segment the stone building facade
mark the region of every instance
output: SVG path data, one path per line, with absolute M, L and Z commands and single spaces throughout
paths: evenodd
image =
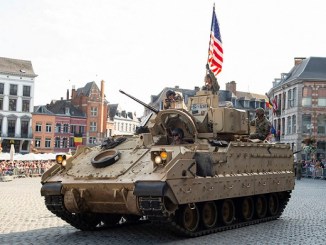
M 34 72 L 31 61 L 15 59 L 0 57 L 0 131 L 1 135 L 0 140 L 3 152 L 9 152 L 10 148 L 10 141 L 14 143 L 15 153 L 25 153 L 29 152 L 32 138 L 32 116 L 34 100 L 34 93 L 35 79 L 37 76 Z
M 274 110 L 270 113 L 270 117 L 276 130 L 279 134 L 281 142 L 291 144 L 296 152 L 301 150 L 301 154 L 297 154 L 297 159 L 308 159 L 312 158 L 324 159 L 326 155 L 326 57 L 311 57 L 307 58 L 294 58 L 294 67 L 287 73 L 282 73 L 281 78 L 274 81 L 271 90 L 267 93 L 273 100 L 274 106 Z M 302 141 L 307 138 L 314 138 L 316 141 L 317 152 L 312 156 L 303 151 L 303 146 Z

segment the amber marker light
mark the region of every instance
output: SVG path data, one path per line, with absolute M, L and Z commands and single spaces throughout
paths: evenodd
M 62 164 L 63 160 L 63 156 L 61 155 L 57 155 L 56 157 L 56 161 L 58 164 Z
M 164 151 L 160 153 L 160 155 L 163 161 L 167 160 L 167 156 L 168 156 L 166 151 Z

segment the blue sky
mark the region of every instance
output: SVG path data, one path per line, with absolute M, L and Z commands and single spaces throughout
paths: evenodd
M 66 96 L 66 89 L 83 87 L 87 82 L 94 81 L 100 86 L 100 79 L 105 81 L 105 93 L 110 103 L 120 103 L 127 111 L 136 111 L 139 116 L 143 112 L 142 107 L 117 91 L 121 89 L 145 102 L 149 102 L 151 94 L 158 94 L 165 86 L 173 87 L 177 85 L 183 88 L 191 89 L 197 86 L 202 86 L 206 63 L 213 2 L 215 2 L 217 17 L 219 21 L 224 51 L 223 71 L 217 76 L 221 89 L 225 89 L 225 83 L 236 80 L 238 90 L 264 94 L 271 88 L 273 79 L 280 77 L 280 73 L 289 71 L 294 64 L 293 57 L 326 57 L 326 35 L 323 28 L 326 21 L 323 0 L 276 0 L 270 1 L 248 0 L 191 1 L 181 0 L 140 0 L 136 1 L 128 0 L 64 0 L 33 0 L 29 1 L 17 0 L 6 1 L 0 0 L 1 5 L 0 12 L 0 56 L 32 61 L 35 72 L 38 76 L 35 83 L 35 105 L 48 103 L 53 99 L 59 99 Z

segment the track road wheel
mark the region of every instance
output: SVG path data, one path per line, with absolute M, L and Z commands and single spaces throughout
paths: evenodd
M 275 193 L 271 193 L 268 197 L 268 211 L 271 216 L 275 216 L 279 211 L 279 207 L 280 207 L 279 203 L 279 199 L 277 194 Z
M 264 218 L 266 216 L 267 212 L 267 201 L 265 196 L 263 195 L 259 195 L 258 197 L 257 195 L 255 202 L 255 206 L 257 218 Z
M 187 204 L 189 205 L 185 205 L 178 211 L 177 216 L 177 221 L 180 226 L 186 230 L 192 232 L 196 231 L 198 229 L 200 217 L 198 208 L 196 204 Z
M 221 221 L 224 223 L 222 224 L 228 225 L 232 224 L 235 219 L 235 207 L 234 203 L 232 199 L 227 199 L 223 201 L 221 207 Z
M 215 202 L 205 202 L 202 207 L 201 210 L 201 217 L 203 226 L 208 229 L 212 228 L 216 225 L 217 221 L 217 208 Z
M 241 202 L 241 206 L 240 208 L 241 212 L 241 216 L 244 221 L 249 221 L 253 218 L 254 212 L 254 202 L 252 197 L 244 197 Z

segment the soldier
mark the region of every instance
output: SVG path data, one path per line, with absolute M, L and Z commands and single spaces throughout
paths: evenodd
M 205 67 L 209 70 L 209 74 L 206 74 L 204 81 L 205 85 L 202 88 L 202 90 L 212 91 L 213 94 L 217 94 L 217 91 L 218 93 L 220 87 L 217 81 L 217 80 L 214 75 L 208 68 L 208 66 Z
M 182 129 L 180 128 L 175 128 L 174 130 L 173 128 L 172 134 L 173 140 L 171 144 L 171 145 L 175 145 L 184 144 L 188 142 L 185 142 L 183 138 L 184 138 L 184 133 Z
M 177 103 L 181 104 L 177 107 L 179 108 L 186 109 L 186 107 L 184 103 L 182 94 L 178 92 L 171 90 L 167 90 L 166 94 L 166 98 L 164 102 L 164 109 L 176 108 L 172 106 L 174 105 L 175 107 Z
M 252 139 L 254 139 L 265 140 L 268 135 L 269 135 L 271 127 L 271 124 L 265 116 L 265 110 L 262 108 L 257 108 L 256 111 L 256 118 L 250 122 L 251 127 L 252 126 L 256 126 L 256 129 L 255 133 L 250 134 L 249 138 Z

